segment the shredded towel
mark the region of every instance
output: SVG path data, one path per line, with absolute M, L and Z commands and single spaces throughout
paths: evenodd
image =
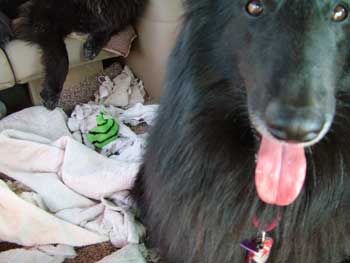
M 144 103 L 144 98 L 146 93 L 142 82 L 136 78 L 128 66 L 125 66 L 122 72 L 112 80 L 108 77 L 101 78 L 101 85 L 98 91 L 95 95 L 96 99 L 95 101 L 97 104 L 112 105 L 118 107 L 129 107 L 134 105 L 138 103 Z

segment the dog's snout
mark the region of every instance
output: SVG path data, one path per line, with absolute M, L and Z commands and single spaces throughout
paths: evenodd
M 317 110 L 311 107 L 297 107 L 286 104 L 279 103 L 278 101 L 273 101 L 269 103 L 266 109 L 265 115 L 265 119 L 268 130 L 272 136 L 280 140 L 291 142 L 303 143 L 310 142 L 316 139 L 322 131 L 325 124 L 325 119 L 321 113 Z

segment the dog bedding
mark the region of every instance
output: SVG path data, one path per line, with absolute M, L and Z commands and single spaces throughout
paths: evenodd
M 19 244 L 31 248 L 10 250 L 0 254 L 0 262 L 18 262 L 17 258 L 25 259 L 35 259 L 34 262 L 63 262 L 65 258 L 75 257 L 74 248 L 109 241 L 117 248 L 123 248 L 100 262 L 145 262 L 139 250 L 140 237 L 144 234 L 144 228 L 136 222 L 133 215 L 130 211 L 131 203 L 127 196 L 127 192 L 131 187 L 139 168 L 147 134 L 137 135 L 128 127 L 142 123 L 152 124 L 158 106 L 137 103 L 124 108 L 119 108 L 109 105 L 102 106 L 92 102 L 84 105 L 78 105 L 69 120 L 63 111 L 58 109 L 50 112 L 42 107 L 33 107 L 14 114 L 0 121 L 0 155 L 3 156 L 0 161 L 0 172 L 21 184 L 0 180 L 1 195 L 0 216 L 0 240 Z M 102 108 L 109 116 L 119 122 L 121 128 L 118 140 L 100 153 L 95 152 L 92 145 L 84 146 L 84 134 L 88 129 L 97 124 L 92 121 Z M 73 131 L 73 135 L 67 126 L 67 122 Z

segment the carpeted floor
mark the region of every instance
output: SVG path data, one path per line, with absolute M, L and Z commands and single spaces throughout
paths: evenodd
M 80 248 L 76 248 L 76 251 L 78 255 L 76 258 L 72 259 L 68 259 L 63 262 L 66 263 L 94 263 L 118 250 L 111 243 L 105 242 L 107 243 L 101 243 L 101 244 L 84 247 Z M 6 251 L 12 249 L 20 248 L 22 247 L 15 244 L 13 244 L 4 242 L 0 242 L 0 252 Z
M 81 248 L 76 249 L 76 251 L 78 255 L 75 259 L 69 259 L 64 262 L 65 263 L 94 263 L 118 250 L 110 243 L 106 242 L 107 243 L 102 243 L 97 245 L 89 246 Z

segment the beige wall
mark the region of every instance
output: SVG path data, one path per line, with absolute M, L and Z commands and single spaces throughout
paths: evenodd
M 144 15 L 140 20 L 137 26 L 137 29 L 139 37 L 133 50 L 128 59 L 128 63 L 138 77 L 144 81 L 147 90 L 153 98 L 157 99 L 161 96 L 163 83 L 168 57 L 174 45 L 177 34 L 180 28 L 180 22 L 183 11 L 181 0 L 149 0 L 149 3 Z

